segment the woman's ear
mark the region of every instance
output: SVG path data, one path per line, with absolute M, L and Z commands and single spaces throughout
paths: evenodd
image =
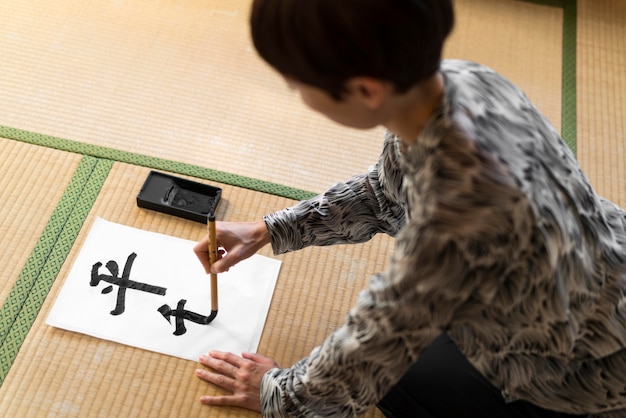
M 391 83 L 368 77 L 355 77 L 348 80 L 346 84 L 349 95 L 353 95 L 353 99 L 360 100 L 363 104 L 371 110 L 375 110 L 379 108 L 393 90 Z

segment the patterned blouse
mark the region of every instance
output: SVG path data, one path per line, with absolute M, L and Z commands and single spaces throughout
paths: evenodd
M 372 276 L 342 325 L 318 347 L 291 368 L 270 370 L 263 378 L 261 390 L 263 416 L 319 416 L 350 417 L 366 412 L 396 383 L 434 338 L 447 331 L 472 364 L 500 390 L 505 400 L 523 399 L 542 407 L 570 413 L 607 417 L 626 415 L 626 212 L 595 193 L 570 150 L 547 120 L 518 88 L 489 68 L 464 61 L 443 61 L 441 68 L 445 81 L 445 98 L 413 146 L 405 147 L 399 138 L 388 132 L 379 164 L 316 197 L 265 217 L 275 254 L 312 246 L 363 242 L 380 232 L 395 236 L 397 246 L 385 271 Z

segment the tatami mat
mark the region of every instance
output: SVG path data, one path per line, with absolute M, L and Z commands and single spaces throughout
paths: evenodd
M 489 66 L 505 76 L 519 86 L 548 118 L 559 131 L 561 124 L 562 68 L 563 9 L 519 1 L 485 0 L 457 0 L 455 5 L 458 16 L 455 29 L 446 47 L 445 56 L 473 61 Z
M 10 17 L 0 28 L 3 60 L 0 64 L 0 124 L 21 129 L 188 163 L 289 185 L 307 190 L 321 191 L 335 181 L 365 170 L 376 159 L 381 147 L 380 135 L 342 128 L 307 110 L 296 95 L 288 90 L 283 80 L 262 63 L 250 45 L 247 24 L 249 0 L 180 1 L 176 0 L 117 2 L 94 0 L 47 0 L 32 2 L 5 0 L 0 7 L 0 13 Z
M 196 241 L 203 235 L 205 226 L 136 207 L 135 197 L 151 167 L 207 178 L 232 178 L 231 185 L 259 179 L 315 193 L 362 170 L 375 161 L 381 146 L 381 130 L 359 132 L 339 127 L 311 112 L 255 54 L 248 39 L 247 10 L 251 0 L 134 0 L 125 2 L 96 0 L 5 0 L 0 3 L 0 131 L 16 141 L 0 139 L 0 231 L 3 237 L 0 326 L 0 415 L 22 417 L 200 416 L 221 417 L 257 416 L 236 408 L 206 408 L 197 403 L 200 395 L 217 391 L 193 377 L 198 364 L 48 327 L 43 322 L 96 216 L 120 223 Z M 626 207 L 624 144 L 626 140 L 626 61 L 626 5 L 621 0 L 579 0 L 576 8 L 572 0 L 457 0 L 457 25 L 445 52 L 446 57 L 470 59 L 489 65 L 520 85 L 557 128 L 570 129 L 579 161 L 599 192 Z M 381 236 L 366 245 L 315 248 L 278 257 L 284 260 L 259 350 L 287 366 L 304 356 L 340 323 L 370 274 L 383 268 L 394 245 L 390 238 Z M 294 201 L 273 194 L 273 187 L 255 187 L 264 193 L 212 181 L 224 190 L 217 217 L 231 221 L 255 219 Z M 248 180 L 213 174 L 213 170 L 245 176 Z M 34 136 L 43 147 L 23 143 Z M 562 53 L 573 44 L 575 53 Z M 13 310 L 12 299 L 23 305 Z M 568 59 L 577 65 L 563 67 Z M 373 409 L 368 416 L 382 416 Z M 269 246 L 261 254 L 271 256 Z
M 599 193 L 626 207 L 626 2 L 619 0 L 596 1 L 592 0 L 580 0 L 578 8 L 579 19 L 578 54 L 578 158 L 584 170 Z
M 63 267 L 25 341 L 0 391 L 0 410 L 11 416 L 37 417 L 52 413 L 58 416 L 148 416 L 153 417 L 186 416 L 254 416 L 238 409 L 202 407 L 197 400 L 202 393 L 215 393 L 215 389 L 195 378 L 196 363 L 170 357 L 49 327 L 44 321 L 93 221 L 96 216 L 127 225 L 192 240 L 199 240 L 207 231 L 204 225 L 137 207 L 134 199 L 150 170 L 117 162 L 108 176 Z M 309 249 L 280 257 L 284 260 L 259 351 L 275 357 L 280 364 L 289 365 L 304 356 L 343 320 L 346 308 L 353 303 L 357 293 L 365 284 L 369 273 L 382 269 L 391 251 L 392 239 L 379 237 L 367 245 Z M 285 198 L 217 184 L 222 187 L 225 200 L 220 203 L 217 214 L 220 219 L 249 220 L 294 203 Z M 261 253 L 271 257 L 270 248 L 266 246 Z
M 0 264 L 2 268 L 0 275 L 0 302 L 4 301 L 19 275 L 31 251 L 35 246 L 79 162 L 81 157 L 77 155 L 47 149 L 0 138 L 0 203 L 0 236 L 3 242 L 0 254 Z
M 330 184 L 364 170 L 377 159 L 381 146 L 381 130 L 357 131 L 341 127 L 306 109 L 297 96 L 259 59 L 251 45 L 247 23 L 249 0 L 182 0 L 114 2 L 97 0 L 44 0 L 33 2 L 6 0 L 0 6 L 0 14 L 9 16 L 0 28 L 2 55 L 0 66 L 0 125 L 216 169 L 316 192 L 324 191 Z M 558 127 L 560 123 L 560 83 L 561 9 L 520 2 L 495 0 L 457 1 L 458 23 L 445 56 L 476 60 L 492 66 L 522 86 Z

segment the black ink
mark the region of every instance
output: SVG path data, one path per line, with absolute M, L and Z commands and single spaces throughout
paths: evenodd
M 186 300 L 181 298 L 177 305 L 177 309 L 173 310 L 166 304 L 160 307 L 158 310 L 171 324 L 171 316 L 175 316 L 176 320 L 175 322 L 176 328 L 173 334 L 178 336 L 186 333 L 186 328 L 183 320 L 188 320 L 203 325 L 209 324 L 217 315 L 217 311 L 211 311 L 210 316 L 203 316 L 197 313 L 185 310 L 184 307 Z
M 130 271 L 137 254 L 133 252 L 128 256 L 122 276 L 123 277 L 119 277 L 119 271 L 118 264 L 112 260 L 106 263 L 106 267 L 112 275 L 97 274 L 103 263 L 97 262 L 92 267 L 90 284 L 93 288 L 98 285 L 100 281 L 104 281 L 113 285 L 119 285 L 118 289 L 117 300 L 115 309 L 110 312 L 111 315 L 119 315 L 123 313 L 125 309 L 125 301 L 126 289 L 131 289 L 138 290 L 162 296 L 166 294 L 166 288 L 150 285 L 129 280 Z M 103 295 L 112 291 L 112 286 L 108 286 L 102 290 Z

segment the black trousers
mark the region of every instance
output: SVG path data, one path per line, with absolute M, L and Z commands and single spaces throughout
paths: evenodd
M 484 378 L 469 362 L 451 338 L 446 334 L 442 334 L 428 347 L 395 387 L 379 402 L 378 407 L 388 418 L 467 418 L 567 418 L 576 416 L 547 410 L 524 401 L 505 402 L 499 390 Z

